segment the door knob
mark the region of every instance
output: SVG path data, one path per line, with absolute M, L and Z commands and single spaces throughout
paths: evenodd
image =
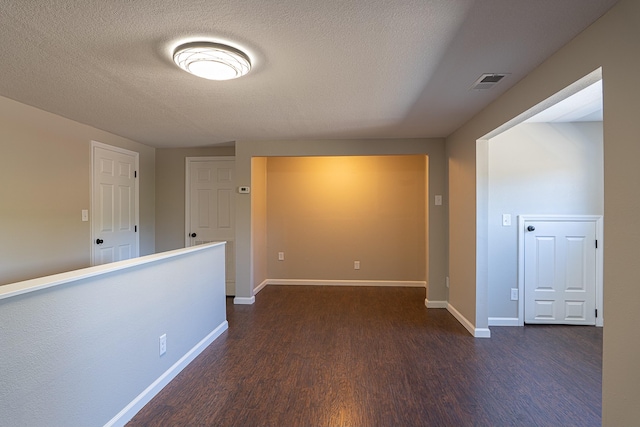
M 99 239 L 99 237 L 96 241 L 96 244 L 101 244 L 105 241 L 103 239 Z
M 528 231 L 531 232 L 535 230 L 535 227 L 533 225 L 529 225 L 527 228 Z
M 192 233 L 191 232 L 190 237 L 194 238 L 198 235 L 196 233 Z

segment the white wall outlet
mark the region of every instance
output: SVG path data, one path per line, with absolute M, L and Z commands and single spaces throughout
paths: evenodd
M 89 214 L 88 210 L 84 209 L 81 212 L 81 218 L 83 222 L 87 222 L 89 219 Z
M 359 270 L 360 268 L 360 261 L 354 261 L 354 268 L 355 270 Z
M 449 288 L 450 284 L 450 280 L 448 276 L 445 278 L 445 282 L 446 288 Z
M 503 214 L 502 217 L 502 225 L 505 226 L 511 226 L 511 214 Z
M 250 187 L 244 186 L 240 186 L 242 187 L 238 187 L 238 192 L 241 194 L 249 194 L 250 192 Z
M 166 335 L 167 334 L 164 334 L 159 337 L 159 355 L 161 356 L 165 354 L 167 350 Z
M 518 288 L 511 288 L 511 300 L 513 301 L 517 301 L 518 299 Z
M 285 257 L 284 252 L 278 252 L 278 260 L 280 261 L 284 261 L 285 259 Z
M 443 199 L 442 200 L 442 195 L 435 195 L 435 205 L 438 206 L 442 205 Z

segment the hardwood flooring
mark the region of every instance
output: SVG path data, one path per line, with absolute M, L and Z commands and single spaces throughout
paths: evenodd
M 425 309 L 424 290 L 415 288 L 370 288 L 269 286 L 259 293 L 253 306 L 238 306 L 227 300 L 229 329 L 188 366 L 129 422 L 129 426 L 593 426 L 601 425 L 602 328 L 557 326 L 491 327 L 491 339 L 475 339 L 444 309 Z

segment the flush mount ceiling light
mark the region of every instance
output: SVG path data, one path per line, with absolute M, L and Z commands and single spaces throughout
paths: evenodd
M 247 55 L 238 49 L 225 45 L 211 42 L 192 42 L 177 47 L 173 55 L 175 63 L 181 68 L 190 73 L 200 77 L 212 80 L 226 80 L 238 78 L 248 73 L 251 68 L 251 63 Z

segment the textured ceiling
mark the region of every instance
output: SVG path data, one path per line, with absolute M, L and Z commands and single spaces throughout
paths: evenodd
M 238 140 L 433 137 L 447 136 L 608 10 L 618 0 L 248 0 L 244 1 L 166 0 L 0 0 L 0 95 L 1 95 L 155 147 L 206 146 Z M 170 54 L 177 44 L 198 39 L 226 42 L 247 51 L 254 65 L 250 74 L 240 79 L 223 82 L 203 80 L 185 73 L 174 65 Z M 490 91 L 468 90 L 482 73 L 511 73 Z

